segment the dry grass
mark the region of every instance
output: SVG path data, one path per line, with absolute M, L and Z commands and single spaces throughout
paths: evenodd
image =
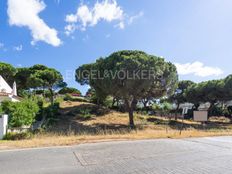
M 90 143 L 107 141 L 126 140 L 150 139 L 165 138 L 181 138 L 194 137 L 217 136 L 227 136 L 232 135 L 232 131 L 204 131 L 190 130 L 186 130 L 181 132 L 176 130 L 170 130 L 166 129 L 168 130 L 151 130 L 133 131 L 129 133 L 121 134 L 116 133 L 118 132 L 106 132 L 105 134 L 93 135 L 73 135 L 71 134 L 66 136 L 62 135 L 48 134 L 38 135 L 33 138 L 29 140 L 11 141 L 0 141 L 0 149 L 7 149 L 37 147 L 61 146 L 70 145 L 75 145 L 83 143 Z
M 13 141 L 0 141 L 0 149 L 26 148 L 33 147 L 58 146 L 71 145 L 83 143 L 119 140 L 153 139 L 158 138 L 179 138 L 194 137 L 217 136 L 222 136 L 232 135 L 232 126 L 226 118 L 212 118 L 208 124 L 204 126 L 199 123 L 188 120 L 176 120 L 171 120 L 161 117 L 141 115 L 142 114 L 135 114 L 135 122 L 137 126 L 137 130 L 132 130 L 128 128 L 128 114 L 112 111 L 100 116 L 96 114 L 93 118 L 85 120 L 79 119 L 79 116 L 74 114 L 75 108 L 85 105 L 96 107 L 88 103 L 76 102 L 65 102 L 60 106 L 62 107 L 60 119 L 58 122 L 50 132 L 37 134 L 31 139 L 27 140 Z M 72 110 L 74 115 L 69 115 Z M 63 130 L 59 132 L 55 130 Z

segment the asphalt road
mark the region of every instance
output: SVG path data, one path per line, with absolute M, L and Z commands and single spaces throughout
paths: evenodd
M 0 174 L 83 174 L 153 174 L 222 174 L 232 174 L 232 137 L 212 137 L 210 138 L 176 139 L 168 139 L 146 140 L 136 141 L 114 142 L 88 144 L 84 144 L 76 146 L 66 147 L 58 147 L 35 149 L 4 151 L 0 151 Z

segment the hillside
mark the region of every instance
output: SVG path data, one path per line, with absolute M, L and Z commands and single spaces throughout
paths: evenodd
M 104 108 L 102 108 L 90 103 L 78 102 L 63 102 L 56 121 L 47 131 L 37 133 L 32 138 L 18 141 L 0 141 L 0 149 L 24 148 L 31 147 L 51 146 L 70 145 L 82 143 L 93 142 L 119 140 L 151 139 L 158 138 L 174 138 L 197 137 L 211 136 L 228 135 L 232 135 L 232 127 L 227 118 L 221 117 L 223 118 L 212 117 L 206 126 L 190 120 L 177 120 L 177 121 L 155 116 L 151 116 L 135 113 L 135 122 L 137 126 L 136 130 L 131 130 L 128 125 L 128 114 L 114 111 Z
M 62 133 L 66 134 L 71 132 L 75 134 L 91 134 L 112 133 L 127 133 L 132 131 L 128 126 L 128 114 L 109 109 L 95 105 L 96 104 L 81 102 L 64 102 L 61 104 L 60 115 L 57 116 L 58 120 L 52 127 L 49 131 L 54 132 Z M 224 117 L 220 118 L 212 117 L 208 123 L 209 124 L 203 125 L 200 123 L 189 120 L 182 120 L 178 119 L 177 121 L 173 120 L 163 117 L 144 115 L 140 113 L 135 112 L 135 122 L 137 131 L 178 131 L 176 132 L 185 131 L 202 131 L 207 131 L 228 130 L 232 129 L 232 127 L 228 119 Z

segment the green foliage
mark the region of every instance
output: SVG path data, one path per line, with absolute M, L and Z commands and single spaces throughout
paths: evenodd
M 46 89 L 49 91 L 50 95 L 50 101 L 52 105 L 54 101 L 54 90 L 58 88 L 60 88 L 66 86 L 66 83 L 63 82 L 63 78 L 60 72 L 52 68 L 49 68 L 45 66 L 41 65 L 36 65 L 32 67 L 31 70 L 33 72 L 30 76 L 29 82 L 30 80 L 30 86 L 34 88 L 42 88 L 43 90 Z
M 11 133 L 7 133 L 3 138 L 3 140 L 14 140 L 12 141 L 16 140 L 20 140 L 31 139 L 33 136 L 34 135 L 30 132 L 25 132 L 19 133 L 9 132 Z
M 191 86 L 187 89 L 186 94 L 187 101 L 196 104 L 196 103 L 205 102 L 209 102 L 213 105 L 215 103 L 219 101 L 223 101 L 225 98 L 225 85 L 224 80 L 209 80 L 211 81 L 202 82 L 198 84 L 195 84 Z
M 0 114 L 4 114 L 4 112 L 1 106 L 0 108 Z
M 64 97 L 64 101 L 72 101 L 73 99 L 71 95 L 70 94 L 66 94 Z
M 232 106 L 228 106 L 227 109 L 230 115 L 232 115 Z
M 37 102 L 32 99 L 25 99 L 20 102 L 3 101 L 1 105 L 3 112 L 9 115 L 9 126 L 12 127 L 31 126 L 31 125 L 35 120 L 35 118 L 37 114 L 39 111 L 39 107 L 37 104 Z
M 172 110 L 173 107 L 172 106 L 170 103 L 164 102 L 166 103 L 162 103 L 162 105 L 161 105 L 163 110 L 168 111 Z
M 23 98 L 29 98 L 33 96 L 32 92 L 29 90 L 19 89 L 18 92 L 18 96 L 22 97 Z
M 30 69 L 28 68 L 17 68 L 17 72 L 14 78 L 15 78 L 17 85 L 18 90 L 28 90 L 30 88 L 29 79 L 29 78 L 32 73 Z
M 212 107 L 209 113 L 209 116 L 223 116 L 225 113 L 227 111 L 222 109 L 224 108 L 215 105 L 213 106 Z
M 64 100 L 64 98 L 62 97 L 56 97 L 55 102 L 56 103 L 57 103 L 61 104 Z
M 92 111 L 89 109 L 83 109 L 79 111 L 79 116 L 82 118 L 86 119 L 90 119 L 92 116 L 90 112 Z
M 161 105 L 156 103 L 155 102 L 152 106 L 152 109 L 155 111 L 160 111 L 161 109 Z
M 167 102 L 165 102 L 158 104 L 154 104 L 152 105 L 152 109 L 156 112 L 160 113 L 161 115 L 165 115 L 169 113 L 170 113 L 170 112 L 173 108 L 171 104 Z
M 61 94 L 81 94 L 81 93 L 78 89 L 70 87 L 65 87 L 61 89 L 61 91 L 60 89 L 58 93 Z
M 62 81 L 63 80 L 61 74 L 57 71 L 55 69 L 49 68 L 44 69 L 46 70 L 38 70 L 33 73 L 30 77 L 30 80 L 31 86 L 35 87 L 48 88 L 48 89 L 53 87 L 54 86 L 59 85 Z
M 82 97 L 73 97 L 69 94 L 66 94 L 64 98 L 63 97 L 64 101 L 70 101 L 83 102 L 88 102 L 88 100 Z
M 179 104 L 189 101 L 188 100 L 186 97 L 185 93 L 193 84 L 194 86 L 194 82 L 186 80 L 183 81 L 179 81 L 178 84 L 178 86 L 173 95 L 170 96 L 169 101 L 173 102 L 177 104 L 177 109 L 179 109 Z
M 103 103 L 103 107 L 104 106 L 108 108 L 112 107 L 113 99 L 113 97 L 111 96 L 107 96 Z
M 104 105 L 105 101 L 107 97 L 105 94 L 101 93 L 96 93 L 96 90 L 95 89 L 91 87 L 92 88 L 89 88 L 85 95 L 85 97 L 89 99 L 91 103 L 97 104 L 100 105 Z
M 46 118 L 52 118 L 50 117 L 54 118 L 57 117 L 57 116 L 59 113 L 60 104 L 57 102 L 56 101 L 53 105 L 49 105 L 49 106 L 45 108 L 44 113 L 46 116 Z
M 14 76 L 16 72 L 16 69 L 11 65 L 7 63 L 1 62 L 0 63 L 0 75 L 10 84 L 12 84 L 14 80 Z
M 226 100 L 231 100 L 232 98 L 232 75 L 230 75 L 226 77 L 224 83 L 225 81 L 225 88 L 224 93 L 223 93 Z

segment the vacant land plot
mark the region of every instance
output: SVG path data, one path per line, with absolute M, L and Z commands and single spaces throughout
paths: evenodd
M 35 147 L 61 145 L 71 145 L 80 143 L 119 140 L 124 140 L 162 138 L 172 138 L 195 137 L 209 136 L 232 135 L 232 126 L 229 119 L 212 117 L 208 123 L 204 125 L 190 120 L 174 120 L 163 117 L 152 116 L 135 113 L 135 122 L 138 128 L 132 131 L 128 126 L 128 114 L 114 111 L 105 108 L 99 107 L 93 104 L 80 102 L 62 102 L 60 113 L 57 117 L 57 121 L 44 132 L 36 134 L 32 139 L 17 141 L 0 141 L 0 149 L 13 148 Z

